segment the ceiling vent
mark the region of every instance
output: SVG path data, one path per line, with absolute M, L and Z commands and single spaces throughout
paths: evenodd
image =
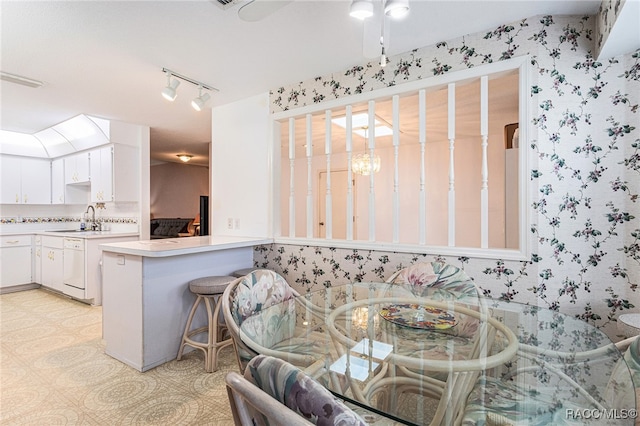
M 246 1 L 247 0 L 209 0 L 213 3 L 225 10 L 235 5 L 236 4 Z

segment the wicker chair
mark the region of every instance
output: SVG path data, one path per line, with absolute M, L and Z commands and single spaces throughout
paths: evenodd
M 497 329 L 489 324 L 489 314 L 483 297 L 473 281 L 460 268 L 441 262 L 421 262 L 396 271 L 385 282 L 405 287 L 416 297 L 423 297 L 440 302 L 446 302 L 457 307 L 455 313 L 457 325 L 448 331 L 430 333 L 428 340 L 416 340 L 414 344 L 406 344 L 398 347 L 398 354 L 419 359 L 451 360 L 463 362 L 485 358 L 491 354 Z M 437 372 L 399 366 L 389 370 L 390 380 L 407 383 L 395 396 L 405 393 L 417 393 L 429 398 L 441 400 L 430 424 L 461 424 L 467 395 L 481 372 L 477 370 L 467 371 L 462 370 Z M 372 398 L 377 392 L 384 392 L 384 380 L 376 387 L 371 390 L 368 397 Z M 456 341 L 455 349 L 451 349 L 449 343 L 453 337 Z M 386 404 L 397 404 L 397 401 L 388 400 Z M 468 313 L 462 313 L 466 308 Z
M 319 348 L 294 338 L 296 308 L 301 302 L 299 295 L 286 281 L 283 277 L 271 270 L 255 270 L 249 274 L 233 281 L 226 289 L 222 297 L 222 309 L 229 334 L 233 340 L 240 372 L 243 372 L 248 362 L 257 355 L 264 354 L 283 359 L 298 366 L 305 367 L 310 365 L 316 361 Z M 262 312 L 260 327 L 256 326 L 256 330 L 242 331 L 240 327 L 246 319 L 250 316 L 263 311 L 269 307 L 268 315 Z M 289 346 L 289 351 L 279 351 L 278 346 L 282 347 Z M 297 345 L 295 352 L 290 350 L 290 345 Z
M 231 371 L 225 378 L 235 423 L 237 426 L 252 425 L 344 425 L 363 426 L 367 424 L 360 416 L 333 396 L 328 390 L 296 367 L 280 359 L 262 355 L 254 358 L 248 364 L 243 376 Z

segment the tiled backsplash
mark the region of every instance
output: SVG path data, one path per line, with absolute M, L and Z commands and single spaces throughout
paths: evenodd
M 82 220 L 77 217 L 2 217 L 0 220 L 0 224 L 18 224 L 25 223 L 23 224 L 44 223 L 58 223 L 79 222 Z M 109 223 L 134 224 L 138 224 L 138 219 L 130 217 L 97 217 L 96 222 Z

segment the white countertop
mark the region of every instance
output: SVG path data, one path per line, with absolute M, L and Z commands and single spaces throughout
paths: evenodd
M 101 244 L 99 248 L 107 252 L 135 255 L 146 257 L 163 257 L 174 256 L 220 250 L 253 246 L 272 243 L 274 239 L 268 238 L 224 236 L 200 236 L 198 237 L 188 237 L 115 243 Z

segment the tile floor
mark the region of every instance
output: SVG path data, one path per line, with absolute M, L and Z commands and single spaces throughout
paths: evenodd
M 182 361 L 172 361 L 143 374 L 106 355 L 101 337 L 101 308 L 86 305 L 41 289 L 0 295 L 0 422 L 3 426 L 16 425 L 233 425 L 224 382 L 225 372 L 237 369 L 232 346 L 222 350 L 218 371 L 210 374 L 204 372 L 201 351 L 190 352 Z

